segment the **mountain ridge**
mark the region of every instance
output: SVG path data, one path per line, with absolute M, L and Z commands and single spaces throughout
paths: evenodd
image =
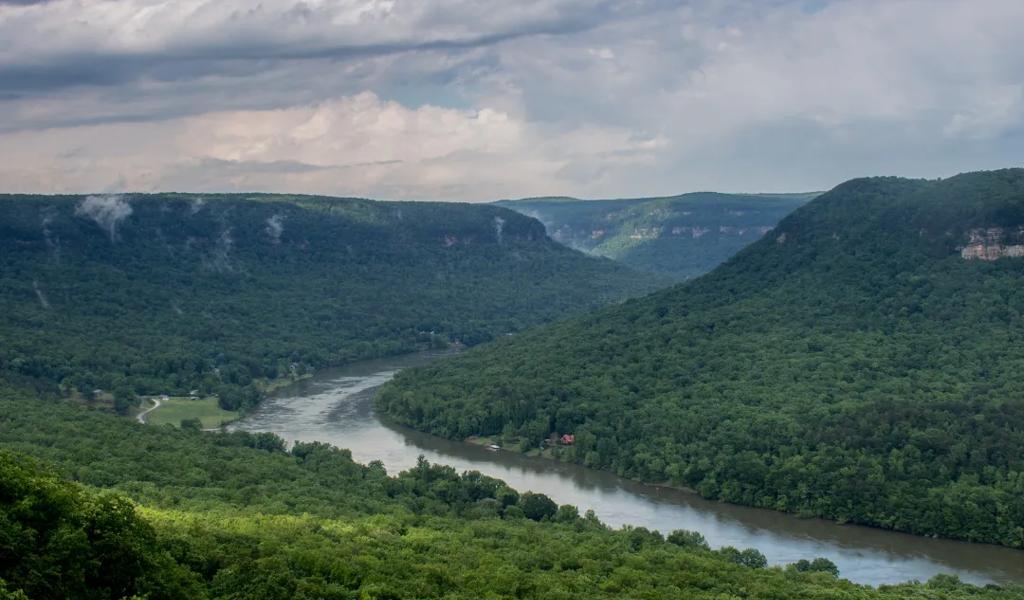
M 98 195 L 94 196 L 0 196 L 0 296 L 6 309 L 0 317 L 0 376 L 53 393 L 88 393 L 94 389 L 122 391 L 122 395 L 217 391 L 233 409 L 259 400 L 258 380 L 298 374 L 320 367 L 456 341 L 469 345 L 657 287 L 659 281 L 606 260 L 599 261 L 548 240 L 541 223 L 500 207 L 449 203 L 397 203 L 309 196 L 230 194 Z
M 480 433 L 506 438 L 509 446 L 532 449 L 554 433 L 574 432 L 574 445 L 549 447 L 544 453 L 638 479 L 688 486 L 709 498 L 926 534 L 1024 547 L 1024 435 L 1024 391 L 1014 375 L 1024 364 L 1013 351 L 1024 338 L 1024 259 L 975 260 L 964 256 L 974 230 L 1024 225 L 1024 169 L 963 174 L 940 181 L 870 178 L 848 181 L 782 219 L 773 232 L 701 278 L 471 352 L 446 364 L 401 373 L 379 396 L 380 409 L 405 424 L 450 438 Z
M 786 194 L 733 194 L 713 192 L 695 192 L 686 194 L 653 198 L 586 200 L 564 197 L 549 197 L 500 201 L 496 203 L 536 218 L 542 222 L 553 239 L 593 255 L 612 258 L 638 270 L 665 275 L 677 281 L 699 276 L 772 229 L 778 220 L 813 197 L 816 193 Z

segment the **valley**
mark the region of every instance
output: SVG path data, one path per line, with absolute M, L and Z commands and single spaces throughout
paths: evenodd
M 965 175 L 946 183 L 885 179 L 848 182 L 799 208 L 758 241 L 703 277 L 667 288 L 671 273 L 647 273 L 555 243 L 537 220 L 500 207 L 279 195 L 9 196 L 0 201 L 0 298 L 0 471 L 0 529 L 19 558 L 0 570 L 0 589 L 29 590 L 29 597 L 253 597 L 275 589 L 271 597 L 717 597 L 754 586 L 753 597 L 962 598 L 1019 600 L 1024 594 L 1018 526 L 1016 402 L 992 400 L 1012 390 L 1013 357 L 993 349 L 1016 339 L 1015 252 L 1019 171 Z M 955 364 L 937 348 L 959 352 L 961 367 L 939 376 L 913 367 Z M 990 386 L 981 386 L 965 368 L 984 356 Z M 853 208 L 878 220 L 835 216 Z M 969 390 L 970 406 L 955 402 L 956 390 Z M 883 222 L 917 227 L 917 238 Z M 982 206 L 957 204 L 962 197 L 980 197 Z M 962 444 L 940 453 L 951 438 Z
M 638 270 L 662 275 L 677 281 L 690 279 L 704 274 L 771 230 L 780 219 L 821 193 L 771 194 L 731 194 L 700 192 L 669 197 L 595 200 L 559 197 L 504 200 L 496 204 L 538 219 L 543 223 L 552 239 L 595 256 L 611 258 Z
M 1009 0 L 597 0 L 255 0 L 0 0 L 0 600 L 1024 600 L 1024 44 L 1024 2 Z
M 451 358 L 450 352 L 432 352 L 367 361 L 328 371 L 276 393 L 251 414 L 231 426 L 231 430 L 273 433 L 288 441 L 305 442 L 319 441 L 350 450 L 355 461 L 366 464 L 379 460 L 390 473 L 414 468 L 420 455 L 432 463 L 452 466 L 458 471 L 478 471 L 518 489 L 544 493 L 558 503 L 593 510 L 601 521 L 613 527 L 639 526 L 667 534 L 678 528 L 701 532 L 712 547 L 758 548 L 772 565 L 784 565 L 823 556 L 836 564 L 842 577 L 861 584 L 878 585 L 929 579 L 938 573 L 951 573 L 974 585 L 1024 583 L 1024 552 L 986 545 L 932 539 L 813 519 L 804 519 L 769 511 L 704 500 L 697 494 L 667 488 L 638 484 L 614 475 L 565 462 L 526 457 L 516 452 L 488 450 L 484 447 L 436 437 L 380 420 L 372 409 L 372 394 L 401 370 Z
M 919 534 L 1024 547 L 1024 445 L 1018 343 L 1024 332 L 1023 260 L 964 260 L 975 229 L 1015 231 L 1024 220 L 1024 169 L 1007 169 L 931 181 L 870 177 L 845 182 L 783 219 L 775 230 L 702 278 L 467 353 L 451 361 L 402 372 L 376 397 L 379 411 L 403 424 L 453 440 L 482 435 L 518 441 L 520 452 L 535 448 L 553 435 L 574 434 L 576 443 L 557 449 L 559 458 L 642 481 L 691 487 L 707 498 Z

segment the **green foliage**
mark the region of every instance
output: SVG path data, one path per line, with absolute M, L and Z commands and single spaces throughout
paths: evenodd
M 144 427 L 112 415 L 0 390 L 0 445 L 53 462 L 62 473 L 89 487 L 68 483 L 9 453 L 0 453 L 0 543 L 20 542 L 16 554 L 0 546 L 0 598 L 49 597 L 252 598 L 616 598 L 620 597 L 710 599 L 733 597 L 866 600 L 925 599 L 1023 600 L 1020 588 L 977 588 L 949 579 L 872 589 L 818 574 L 773 568 L 749 569 L 756 552 L 711 552 L 701 544 L 679 546 L 677 535 L 666 541 L 659 534 L 639 527 L 613 531 L 593 519 L 562 506 L 551 520 L 527 520 L 521 506 L 548 505 L 536 494 L 517 494 L 498 480 L 420 461 L 414 469 L 391 478 L 378 463 L 364 466 L 353 463 L 348 452 L 317 443 L 296 444 L 289 452 L 273 434 L 207 433 L 164 427 Z M 48 585 L 82 584 L 80 573 L 90 574 L 84 588 L 41 592 L 32 573 L 54 572 L 50 566 L 63 559 L 72 561 Z M 38 532 L 67 531 L 58 547 L 45 542 L 54 535 L 17 536 L 28 528 Z M 114 492 L 94 493 L 90 487 L 110 487 Z M 135 509 L 125 499 L 126 495 L 145 508 Z
M 789 566 L 797 572 L 816 572 L 827 573 L 835 576 L 839 576 L 839 569 L 833 562 L 826 558 L 820 557 L 810 560 L 802 559 Z
M 1024 169 L 961 175 L 944 181 L 879 178 L 854 180 L 841 185 L 782 220 L 774 232 L 701 279 L 472 351 L 445 363 L 403 372 L 376 397 L 380 409 L 404 424 L 450 438 L 484 435 L 523 437 L 535 444 L 553 433 L 575 433 L 575 444 L 551 450 L 557 457 L 637 479 L 689 487 L 708 498 L 924 534 L 1024 547 L 1024 353 L 1024 259 L 1010 257 L 993 261 L 965 260 L 960 252 L 981 231 L 1008 246 L 1024 244 Z
M 148 594 L 153 598 L 183 597 L 195 588 L 195 583 L 165 554 L 156 549 L 156 534 L 150 525 L 138 517 L 132 504 L 120 496 L 90 494 L 77 486 L 63 481 L 23 458 L 0 450 L 0 581 L 35 598 L 121 598 L 134 594 Z
M 783 217 L 819 194 L 727 194 L 700 192 L 671 197 L 609 200 L 582 200 L 571 198 L 535 198 L 501 202 L 497 204 L 536 218 L 544 224 L 552 238 L 569 246 L 596 255 L 614 259 L 639 270 L 665 275 L 676 281 L 693 278 L 709 271 L 747 245 L 757 240 Z
M 114 391 L 114 410 L 119 414 L 125 415 L 133 408 L 138 406 L 138 401 L 137 399 L 130 389 L 123 385 Z
M 645 528 L 608 529 L 595 518 L 536 494 L 520 494 L 495 479 L 421 461 L 413 469 L 390 478 L 379 463 L 356 465 L 349 452 L 318 443 L 287 445 L 273 434 L 205 433 L 189 427 L 150 426 L 24 391 L 61 392 L 130 410 L 134 395 L 149 392 L 216 393 L 223 409 L 243 408 L 258 399 L 260 381 L 303 373 L 309 368 L 456 339 L 471 343 L 622 296 L 639 281 L 619 268 L 579 256 L 543 239 L 536 222 L 496 209 L 275 196 L 209 197 L 203 206 L 189 196 L 129 197 L 134 212 L 114 228 L 74 214 L 82 198 L 10 198 L 0 204 L 0 375 L 14 386 L 0 388 L 0 598 L 597 598 L 734 598 L 1023 600 L 1021 588 L 975 588 L 950 577 L 874 590 L 815 572 L 766 567 L 757 550 L 708 550 L 699 534 L 674 533 L 667 539 Z M 555 369 L 561 360 L 582 360 L 580 386 L 609 375 L 580 406 L 582 388 L 562 389 L 541 377 L 520 390 L 505 388 L 497 403 L 469 408 L 457 384 L 440 391 L 465 412 L 458 419 L 421 399 L 440 392 L 433 382 L 420 398 L 390 391 L 418 420 L 527 439 L 550 432 L 576 432 L 576 444 L 557 449 L 567 458 L 619 466 L 636 476 L 693 477 L 687 457 L 675 454 L 707 420 L 691 424 L 643 407 L 639 398 L 692 389 L 715 390 L 692 374 L 685 382 L 665 361 L 651 366 L 667 373 L 669 386 L 631 380 L 643 343 L 660 350 L 670 346 L 650 325 L 679 319 L 685 332 L 707 330 L 706 312 L 686 322 L 687 309 L 644 301 L 523 337 Z M 744 489 L 725 471 L 711 471 L 721 461 L 756 483 L 763 454 L 715 453 L 699 483 L 723 497 Z M 975 485 L 991 487 L 1014 457 L 1014 435 L 975 418 L 978 435 L 1001 434 L 981 450 L 1005 452 Z M 708 427 L 714 443 L 773 439 L 763 423 L 751 418 L 749 424 Z M 576 356 L 560 336 L 573 331 L 584 350 L 602 336 L 620 346 L 611 364 L 586 350 Z M 528 384 L 532 373 L 516 339 L 494 347 L 512 350 L 508 367 Z M 945 432 L 908 428 L 910 440 L 936 454 Z M 592 333 L 587 328 L 605 318 L 628 320 Z M 1007 385 L 977 392 L 984 407 Z M 637 452 L 635 426 L 654 436 Z M 493 402 L 495 388 L 481 385 L 476 400 Z M 1013 423 L 1013 403 L 1005 401 L 998 413 Z M 654 297 L 657 303 L 690 293 L 673 290 Z M 686 356 L 664 352 L 664 359 L 687 367 Z M 828 462 L 813 475 L 824 480 L 836 465 Z M 635 330 L 655 337 L 623 344 Z M 710 287 L 726 316 L 731 303 Z M 489 355 L 480 353 L 457 363 L 459 368 Z M 768 267 L 754 286 L 772 281 Z M 756 296 L 741 286 L 729 294 Z M 284 230 L 267 229 L 275 216 Z M 731 321 L 710 322 L 727 332 Z
M 192 418 L 181 419 L 179 426 L 183 429 L 189 429 L 198 431 L 203 429 L 203 423 L 199 418 L 193 417 Z
M 708 549 L 709 547 L 705 537 L 700 533 L 695 531 L 681 530 L 674 530 L 666 539 L 668 542 L 683 547 Z
M 767 564 L 766 557 L 759 551 L 754 548 L 747 548 L 742 551 L 730 546 L 725 546 L 718 551 L 729 561 L 749 568 L 756 569 L 766 568 Z
M 10 590 L 6 582 L 2 579 L 0 579 L 0 600 L 29 600 L 29 598 L 22 590 Z
M 120 208 L 122 220 L 109 221 L 110 213 L 87 213 L 88 202 L 80 196 L 0 196 L 0 377 L 21 386 L 94 400 L 93 389 L 113 391 L 116 410 L 129 412 L 136 394 L 216 394 L 225 411 L 247 407 L 258 401 L 263 381 L 302 375 L 311 369 L 456 342 L 471 345 L 652 289 L 658 279 L 567 249 L 545 237 L 542 224 L 503 208 L 465 204 L 372 202 L 367 200 L 277 196 L 160 194 L 102 198 L 91 202 Z
M 525 516 L 530 519 L 536 521 L 548 520 L 555 516 L 558 511 L 558 505 L 544 494 L 527 492 L 523 494 L 520 500 L 520 505 Z

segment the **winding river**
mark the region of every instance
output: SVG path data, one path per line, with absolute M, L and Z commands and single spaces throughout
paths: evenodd
M 803 558 L 827 557 L 839 567 L 841 576 L 856 582 L 874 585 L 927 579 L 938 573 L 952 573 L 973 584 L 1024 582 L 1024 552 L 988 545 L 933 539 L 814 519 L 803 519 L 777 512 L 707 501 L 692 493 L 640 484 L 607 473 L 573 465 L 446 440 L 379 421 L 372 409 L 373 391 L 402 369 L 435 360 L 445 353 L 423 353 L 387 359 L 368 361 L 325 372 L 280 391 L 232 428 L 273 432 L 290 441 L 323 441 L 350 450 L 355 460 L 364 463 L 380 459 L 391 474 L 414 466 L 419 456 L 463 470 L 474 470 L 503 480 L 518 490 L 543 492 L 560 504 L 575 504 L 582 511 L 592 508 L 603 522 L 613 526 L 628 524 L 669 532 L 675 529 L 699 530 L 714 548 L 729 545 L 740 548 L 757 547 L 772 564 L 787 564 Z

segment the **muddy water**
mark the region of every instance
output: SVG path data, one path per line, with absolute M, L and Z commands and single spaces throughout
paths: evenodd
M 438 358 L 438 354 L 425 353 L 365 362 L 325 373 L 282 391 L 234 427 L 242 430 L 275 432 L 286 440 L 322 441 L 351 450 L 353 457 L 362 464 L 379 459 L 392 474 L 413 466 L 419 456 L 463 470 L 475 470 L 503 480 L 521 491 L 531 490 L 547 494 L 557 502 L 594 510 L 602 521 L 613 526 L 628 524 L 669 532 L 675 529 L 699 530 L 714 548 L 729 545 L 740 548 L 757 547 L 773 565 L 824 556 L 838 565 L 842 576 L 856 582 L 874 585 L 927 579 L 938 573 L 953 573 L 972 583 L 1024 583 L 1024 552 L 994 546 L 932 539 L 813 519 L 802 519 L 780 513 L 707 501 L 691 493 L 634 483 L 605 472 L 446 440 L 379 421 L 372 409 L 373 391 L 403 368 L 419 365 Z

